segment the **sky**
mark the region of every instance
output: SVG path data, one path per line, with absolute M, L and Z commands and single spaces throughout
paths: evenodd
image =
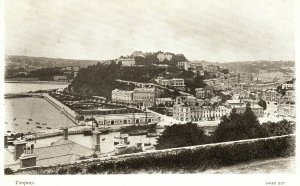
M 91 59 L 95 60 L 114 59 L 122 55 L 128 55 L 135 51 L 151 52 L 162 51 L 184 54 L 188 60 L 200 60 L 224 62 L 231 61 L 266 60 L 294 60 L 295 51 L 294 32 L 294 0 L 288 0 L 176 0 L 106 0 L 83 0 L 5 0 L 5 55 L 20 55 L 75 59 Z

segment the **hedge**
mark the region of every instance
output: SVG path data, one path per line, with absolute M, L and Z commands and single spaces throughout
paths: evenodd
M 239 163 L 257 159 L 266 159 L 278 157 L 286 157 L 295 155 L 295 136 L 285 136 L 280 138 L 267 138 L 256 140 L 250 140 L 234 143 L 227 143 L 216 145 L 201 146 L 193 148 L 188 148 L 184 149 L 167 151 L 159 153 L 150 153 L 143 156 L 132 157 L 125 159 L 119 159 L 121 160 L 103 162 L 97 165 L 89 165 L 86 172 L 92 174 L 101 173 L 132 173 L 141 171 L 152 172 L 168 172 L 172 171 L 175 172 L 182 170 L 189 172 L 196 170 L 204 171 L 209 168 L 217 168 L 217 167 L 233 165 Z
M 295 135 L 287 135 L 281 136 L 273 137 L 222 143 L 196 146 L 162 150 L 149 153 L 139 153 L 128 155 L 122 155 L 110 160 L 101 160 L 97 162 L 91 162 L 84 164 L 80 163 L 76 165 L 47 168 L 37 168 L 26 172 L 26 169 L 17 173 L 19 174 L 126 174 L 142 172 L 152 173 L 153 172 L 158 172 L 162 173 L 167 172 L 200 172 L 210 168 L 214 169 L 219 167 L 233 165 L 239 163 L 262 159 L 270 159 L 278 157 L 286 157 L 295 155 Z

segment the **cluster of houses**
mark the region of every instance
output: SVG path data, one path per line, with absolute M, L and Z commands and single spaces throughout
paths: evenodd
M 57 75 L 53 76 L 53 80 L 56 81 L 65 81 L 75 78 L 77 76 L 80 69 L 80 67 L 78 66 L 66 66 L 68 67 L 63 67 L 60 69 L 63 73 L 63 75 Z
M 155 79 L 153 86 L 148 87 L 136 88 L 131 91 L 120 90 L 116 89 L 112 91 L 112 101 L 117 102 L 137 105 L 145 107 L 165 106 L 172 110 L 174 119 L 184 122 L 191 121 L 204 121 L 219 120 L 222 116 L 230 113 L 233 107 L 237 112 L 242 113 L 246 107 L 246 103 L 250 102 L 253 112 L 260 118 L 264 117 L 264 108 L 259 105 L 258 104 L 261 99 L 265 101 L 269 104 L 270 102 L 278 105 L 278 111 L 283 115 L 295 108 L 292 106 L 295 101 L 294 88 L 294 82 L 288 82 L 281 84 L 276 81 L 254 82 L 253 74 L 247 74 L 223 73 L 224 68 L 217 65 L 208 65 L 204 66 L 200 64 L 187 61 L 177 62 L 177 68 L 184 70 L 190 70 L 194 72 L 194 74 L 204 75 L 204 70 L 208 73 L 213 74 L 215 78 L 205 79 L 204 82 L 207 85 L 203 88 L 195 88 L 195 95 L 188 94 L 184 95 L 182 94 L 175 99 L 170 97 L 160 97 L 160 93 L 159 90 L 163 87 L 180 91 L 181 94 L 186 90 L 185 81 L 183 78 L 168 78 L 160 76 Z M 279 93 L 276 88 L 281 85 L 284 90 L 285 94 Z

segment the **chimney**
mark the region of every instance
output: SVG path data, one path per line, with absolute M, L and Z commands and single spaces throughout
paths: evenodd
M 31 144 L 30 148 L 31 146 L 31 154 L 35 153 L 34 152 L 34 144 Z
M 97 126 L 93 132 L 93 149 L 96 151 L 100 152 L 100 137 L 101 133 L 98 129 Z
M 19 159 L 20 159 L 20 168 L 24 168 L 29 167 L 36 166 L 36 160 L 37 156 L 33 154 L 29 153 L 32 152 L 30 149 L 30 147 L 28 147 L 30 152 L 28 153 L 25 153 L 21 155 Z
M 17 160 L 24 152 L 24 148 L 26 151 L 26 142 L 24 141 L 17 141 L 15 142 L 14 143 L 14 160 Z
M 68 128 L 67 127 L 63 127 L 59 129 L 63 131 L 63 138 L 64 140 L 68 140 Z
M 8 135 L 6 133 L 4 136 L 4 148 L 7 148 L 8 146 Z

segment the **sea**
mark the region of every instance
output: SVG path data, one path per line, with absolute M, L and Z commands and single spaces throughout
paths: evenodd
M 48 130 L 46 127 L 53 129 L 58 129 L 62 127 L 73 127 L 77 125 L 68 118 L 59 112 L 59 111 L 43 98 L 9 98 L 4 100 L 5 108 L 5 129 L 7 133 L 22 132 L 29 132 L 27 131 L 36 132 Z M 5 94 L 14 93 L 22 93 L 31 91 L 55 89 L 58 88 L 64 88 L 68 86 L 68 83 L 42 82 L 35 82 L 31 83 L 27 82 L 19 82 L 17 83 L 5 83 Z M 108 134 L 103 134 L 106 140 L 101 141 L 101 153 L 108 153 L 115 149 L 114 142 L 120 142 L 120 132 L 113 132 Z M 131 146 L 134 146 L 138 143 L 144 143 L 153 145 L 157 143 L 155 137 L 148 137 L 145 135 L 139 135 L 137 136 L 129 136 L 128 140 Z M 69 139 L 88 148 L 92 148 L 92 136 L 84 136 L 81 134 L 76 135 L 69 135 Z M 29 143 L 34 143 L 36 148 L 37 147 L 47 146 L 63 137 L 59 136 L 44 139 L 40 139 Z M 42 128 L 37 128 L 38 125 Z

